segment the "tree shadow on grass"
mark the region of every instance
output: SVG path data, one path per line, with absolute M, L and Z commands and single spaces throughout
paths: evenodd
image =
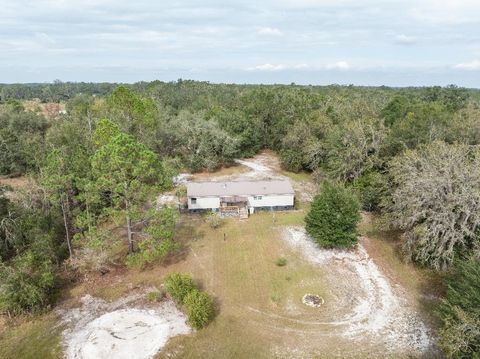
M 195 222 L 185 220 L 181 220 L 177 225 L 175 232 L 175 239 L 181 246 L 179 251 L 172 255 L 167 258 L 163 263 L 164 266 L 166 266 L 181 262 L 181 261 L 185 260 L 190 252 L 190 245 L 191 241 L 193 241 L 204 238 L 205 234 L 203 231 L 198 230 L 198 227 Z

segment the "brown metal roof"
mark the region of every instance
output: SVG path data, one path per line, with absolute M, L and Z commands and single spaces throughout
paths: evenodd
M 275 195 L 294 194 L 294 190 L 289 180 L 273 180 L 271 181 L 244 181 L 222 182 L 189 182 L 187 185 L 187 196 L 190 197 L 239 196 L 256 195 Z

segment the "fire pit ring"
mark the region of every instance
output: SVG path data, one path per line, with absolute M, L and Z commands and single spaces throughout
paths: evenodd
M 324 303 L 324 299 L 318 295 L 308 293 L 304 295 L 302 299 L 302 303 L 308 306 L 312 307 L 317 308 L 323 305 Z

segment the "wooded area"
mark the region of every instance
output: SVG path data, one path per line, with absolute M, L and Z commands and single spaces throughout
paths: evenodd
M 307 171 L 319 183 L 335 183 L 320 187 L 345 196 L 355 194 L 363 210 L 381 214 L 385 227 L 403 232 L 405 257 L 418 264 L 446 273 L 448 285 L 445 298 L 438 311 L 443 324 L 442 347 L 448 355 L 467 358 L 480 351 L 480 296 L 475 289 L 480 287 L 480 91 L 454 87 L 404 88 L 337 86 L 230 85 L 180 80 L 171 84 L 157 81 L 130 85 L 55 82 L 51 84 L 0 85 L 0 174 L 7 177 L 28 176 L 33 179 L 27 189 L 12 196 L 7 188 L 0 188 L 0 311 L 12 315 L 42 310 L 52 304 L 62 286 L 61 267 L 73 272 L 101 269 L 109 252 L 109 223 L 123 223 L 127 248 L 126 264 L 139 267 L 164 260 L 180 246 L 173 240 L 177 213 L 170 208 L 154 211 L 151 198 L 172 187 L 172 177 L 183 171 L 212 171 L 232 164 L 235 158 L 250 157 L 265 148 L 278 152 L 284 169 L 295 172 Z M 66 110 L 45 116 L 40 105 L 50 102 L 64 102 Z M 358 212 L 353 220 L 345 219 L 353 238 Z M 37 100 L 38 108 L 26 109 L 24 100 Z M 349 208 L 358 206 L 353 199 L 345 197 Z M 323 212 L 329 207 L 318 206 Z

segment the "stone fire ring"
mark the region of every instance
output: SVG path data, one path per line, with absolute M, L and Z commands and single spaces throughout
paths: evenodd
M 302 303 L 308 306 L 317 308 L 324 304 L 324 299 L 321 297 L 317 295 L 308 293 L 309 294 L 305 294 L 302 299 Z

